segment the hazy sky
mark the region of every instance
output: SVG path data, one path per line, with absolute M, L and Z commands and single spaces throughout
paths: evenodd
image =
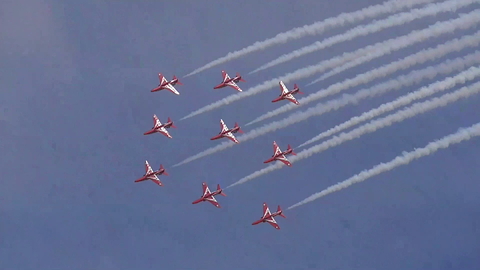
M 348 41 L 251 75 L 247 73 L 283 54 L 348 30 L 351 24 L 253 53 L 186 78 L 182 76 L 219 57 L 290 29 L 383 2 L 379 0 L 295 1 L 259 1 L 254 4 L 235 1 L 127 1 L 122 3 L 101 1 L 7 0 L 0 2 L 0 168 L 2 175 L 0 194 L 0 269 L 17 269 L 217 269 L 432 269 L 480 269 L 480 196 L 478 138 L 459 144 L 304 206 L 285 212 L 286 219 L 278 217 L 279 231 L 266 224 L 251 226 L 262 214 L 262 203 L 267 202 L 273 211 L 279 203 L 284 209 L 312 194 L 381 162 L 387 162 L 400 154 L 479 122 L 479 96 L 473 96 L 361 137 L 277 171 L 225 191 L 228 197 L 219 197 L 220 210 L 207 203 L 191 205 L 202 193 L 201 184 L 204 180 L 213 191 L 217 183 L 224 187 L 265 166 L 262 162 L 271 156 L 273 139 L 285 150 L 287 143 L 296 146 L 323 131 L 406 93 L 456 73 L 438 76 L 402 90 L 379 96 L 265 135 L 179 167 L 171 166 L 190 156 L 222 142 L 208 140 L 218 133 L 220 117 L 231 127 L 236 121 L 241 125 L 287 103 L 270 103 L 280 92 L 276 88 L 186 120 L 176 121 L 193 111 L 237 92 L 230 88 L 213 89 L 221 80 L 221 70 L 242 74 L 247 82 L 238 83 L 244 90 L 302 67 L 423 28 L 438 21 L 450 20 L 480 7 L 478 3 L 460 9 L 455 13 L 442 13 Z M 307 95 L 372 69 L 458 37 L 475 33 L 478 26 L 433 38 L 348 70 L 309 87 L 302 87 L 322 74 L 295 81 Z M 475 46 L 345 91 L 351 93 L 412 71 L 472 53 Z M 145 159 L 156 169 L 162 163 L 170 175 L 160 177 L 165 186 L 159 187 L 151 182 L 133 183 L 144 174 Z M 163 122 L 170 116 L 178 128 L 169 130 L 173 140 L 158 134 L 142 136 L 152 125 L 153 113 Z M 180 96 L 165 91 L 150 93 L 158 83 L 159 71 L 169 79 L 175 74 L 184 85 L 177 86 Z M 297 110 L 242 129 L 247 131 L 306 109 L 315 102 Z

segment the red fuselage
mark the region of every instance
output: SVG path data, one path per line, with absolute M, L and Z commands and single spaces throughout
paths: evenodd
M 150 172 L 152 173 L 147 174 L 146 173 L 143 177 L 136 180 L 135 181 L 135 182 L 139 182 L 147 180 L 149 180 L 148 177 L 155 175 L 160 175 L 164 173 L 165 171 L 165 169 L 159 169 L 161 170 Z
M 241 127 L 235 127 L 233 128 L 223 132 L 221 132 L 216 136 L 212 137 L 211 140 L 216 140 L 224 137 L 224 134 L 226 134 L 230 132 L 233 133 L 237 133 L 240 128 Z
M 214 87 L 214 89 L 217 89 L 222 88 L 227 86 L 226 83 L 232 82 L 232 81 L 236 83 L 240 81 L 241 80 L 241 76 L 237 76 L 233 78 L 231 78 L 225 81 Z
M 268 215 L 259 220 L 256 221 L 252 223 L 252 225 L 256 225 L 262 223 L 267 222 L 267 218 L 268 220 L 269 218 L 277 216 L 282 214 L 282 212 L 280 211 L 276 212 L 275 212 L 270 215 Z
M 277 98 L 271 101 L 273 102 L 277 102 L 285 99 L 285 95 L 286 96 L 289 94 L 294 95 L 298 94 L 298 93 L 300 89 L 298 88 L 296 88 L 284 94 L 279 94 L 281 95 Z
M 210 198 L 220 194 L 223 191 L 221 190 L 217 190 L 207 195 L 203 196 L 197 200 L 191 203 L 193 204 L 197 204 L 199 203 L 207 200 L 207 198 Z
M 285 151 L 276 155 L 272 155 L 272 158 L 268 159 L 269 160 L 264 161 L 264 163 L 268 163 L 273 161 L 277 159 L 279 157 L 283 155 L 287 155 L 292 153 L 293 151 L 293 149 L 289 149 Z
M 171 127 L 173 124 L 173 122 L 168 122 L 166 123 L 161 125 L 157 127 L 154 127 L 150 130 L 144 133 L 144 135 L 147 135 L 152 134 L 158 132 L 159 129 L 163 127 L 166 128 L 171 128 Z
M 166 89 L 165 86 L 169 85 L 167 84 L 172 84 L 170 85 L 174 86 L 178 83 L 178 79 L 174 79 L 170 81 L 166 81 L 165 83 L 161 84 L 160 83 L 157 87 L 150 91 L 152 92 L 161 91 L 159 90 Z

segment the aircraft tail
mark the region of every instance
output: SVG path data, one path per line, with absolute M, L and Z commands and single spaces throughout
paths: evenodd
M 220 186 L 220 184 L 217 184 L 217 191 L 220 191 L 219 195 L 226 196 L 225 192 L 224 194 L 223 191 Z
M 304 94 L 305 93 L 301 92 L 297 84 L 294 84 L 294 90 L 298 89 L 298 92 L 296 93 L 300 94 Z
M 167 122 L 171 122 L 172 123 L 171 126 L 173 128 L 177 128 L 174 124 L 174 122 L 170 119 L 172 118 L 168 117 Z
M 180 82 L 178 78 L 174 75 L 173 78 L 173 80 L 176 80 L 176 83 L 175 84 L 183 85 L 184 84 Z
M 292 149 L 291 145 L 288 144 L 287 152 L 289 150 L 291 150 L 291 154 L 294 155 L 298 155 L 293 151 L 293 147 Z
M 237 124 L 239 123 L 235 123 L 234 129 L 235 128 L 237 128 L 238 127 L 237 133 L 238 132 L 243 134 L 244 132 L 241 130 L 239 125 Z
M 170 176 L 169 175 L 166 171 L 162 164 L 160 166 L 160 170 L 163 170 L 163 173 L 162 174 L 166 176 Z
M 236 76 L 239 77 L 239 81 L 246 82 L 238 72 L 237 71 Z
M 281 217 L 286 218 L 286 217 L 283 213 L 283 211 L 280 206 L 281 205 L 278 205 L 277 210 L 277 211 Z

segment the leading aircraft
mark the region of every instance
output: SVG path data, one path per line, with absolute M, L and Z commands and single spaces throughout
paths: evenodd
M 233 129 L 229 129 L 222 119 L 220 121 L 221 132 L 216 136 L 211 138 L 210 140 L 216 140 L 225 137 L 231 140 L 236 143 L 240 143 L 239 142 L 233 134 L 238 132 L 240 133 L 244 133 L 240 128 L 240 127 L 236 122 Z
M 280 226 L 279 226 L 274 218 L 276 216 L 280 216 L 284 218 L 286 218 L 286 217 L 283 213 L 282 209 L 281 209 L 279 204 L 277 210 L 277 211 L 273 213 L 271 213 L 266 203 L 263 203 L 263 214 L 262 218 L 252 223 L 252 225 L 257 225 L 257 224 L 266 222 L 268 223 L 278 230 L 280 229 Z
M 242 92 L 242 89 L 236 84 L 239 81 L 245 82 L 244 78 L 243 80 L 240 74 L 238 72 L 234 78 L 230 78 L 230 77 L 226 72 L 222 70 L 223 81 L 218 85 L 213 88 L 216 89 L 217 89 L 229 86 L 240 92 Z
M 294 95 L 299 94 L 303 94 L 303 91 L 302 93 L 297 85 L 298 84 L 294 84 L 294 89 L 290 91 L 288 91 L 288 89 L 283 82 L 284 81 L 280 81 L 279 83 L 281 91 L 281 93 L 278 98 L 277 98 L 271 101 L 273 102 L 277 102 L 283 100 L 287 100 L 297 105 L 299 105 L 299 103 L 294 96 Z
M 153 125 L 152 129 L 144 133 L 144 135 L 147 135 L 158 132 L 164 135 L 169 138 L 173 138 L 172 137 L 167 130 L 167 128 L 176 128 L 176 126 L 174 125 L 172 120 L 171 120 L 169 116 L 168 119 L 166 123 L 164 124 L 163 125 L 155 114 L 153 116 L 154 127 Z
M 219 184 L 217 184 L 217 190 L 212 193 L 205 182 L 202 183 L 203 191 L 203 195 L 197 200 L 191 203 L 193 204 L 197 204 L 204 201 L 207 201 L 214 205 L 215 207 L 220 208 L 222 208 L 221 207 L 217 201 L 214 196 L 219 195 L 226 196 L 226 195 L 221 188 Z
M 156 92 L 164 89 L 168 90 L 177 95 L 181 95 L 180 94 L 176 89 L 174 86 L 177 84 L 182 85 L 183 85 L 174 74 L 172 81 L 168 81 L 160 72 L 158 75 L 158 76 L 160 83 L 157 87 L 151 90 L 151 92 Z
M 276 160 L 280 161 L 287 165 L 291 167 L 292 165 L 286 157 L 285 155 L 291 154 L 292 155 L 296 155 L 296 154 L 293 150 L 289 144 L 288 147 L 286 151 L 282 152 L 275 141 L 274 140 L 273 145 L 274 153 L 271 158 L 265 161 L 264 162 L 264 163 L 268 163 Z
M 144 176 L 134 181 L 135 182 L 140 182 L 148 180 L 151 180 L 158 185 L 161 186 L 163 185 L 161 181 L 159 179 L 157 175 L 162 175 L 162 174 L 167 176 L 169 175 L 161 164 L 159 170 L 155 171 L 154 172 L 147 160 L 145 162 L 145 168 L 146 172 Z

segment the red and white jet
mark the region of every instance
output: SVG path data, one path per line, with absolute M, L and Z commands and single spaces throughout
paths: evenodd
M 154 171 L 153 170 L 149 164 L 148 161 L 145 161 L 145 168 L 146 172 L 144 176 L 134 181 L 135 182 L 140 182 L 148 180 L 152 180 L 154 182 L 158 185 L 161 186 L 163 185 L 161 181 L 159 179 L 157 175 L 162 175 L 162 174 L 167 176 L 169 175 L 165 170 L 162 164 L 159 169 L 160 170 Z
M 273 226 L 275 228 L 279 230 L 280 228 L 280 226 L 279 226 L 274 218 L 276 216 L 280 216 L 284 218 L 287 216 L 283 215 L 283 212 L 279 205 L 278 206 L 277 211 L 273 213 L 271 213 L 266 203 L 263 203 L 263 214 L 262 218 L 252 223 L 252 225 L 257 225 L 257 224 L 266 222 Z
M 174 87 L 176 84 L 183 85 L 181 82 L 179 82 L 178 78 L 174 75 L 172 80 L 170 81 L 169 81 L 160 73 L 159 72 L 158 76 L 160 83 L 157 87 L 151 90 L 151 92 L 156 92 L 164 89 L 168 90 L 177 95 L 181 95 L 180 94 Z
M 271 158 L 265 161 L 264 162 L 264 163 L 268 163 L 273 161 L 276 160 L 280 161 L 287 165 L 291 167 L 292 165 L 286 157 L 285 155 L 291 154 L 292 155 L 296 155 L 296 154 L 293 150 L 289 144 L 288 147 L 286 151 L 282 152 L 274 140 L 273 145 L 274 153 Z
M 144 133 L 144 135 L 147 135 L 152 134 L 157 132 L 162 134 L 169 138 L 173 138 L 172 137 L 167 130 L 167 128 L 176 128 L 176 126 L 174 125 L 172 120 L 171 120 L 169 116 L 168 119 L 166 123 L 164 124 L 163 125 L 155 114 L 153 116 L 154 127 L 153 125 L 152 129 Z
M 294 84 L 294 89 L 290 91 L 288 91 L 288 89 L 283 82 L 284 81 L 280 81 L 279 84 L 281 89 L 281 93 L 278 98 L 277 98 L 271 101 L 273 102 L 277 102 L 283 100 L 287 100 L 297 105 L 299 105 L 299 103 L 294 96 L 294 95 L 299 94 L 303 94 L 303 91 L 302 93 L 297 85 L 298 84 Z
M 236 84 L 239 81 L 245 82 L 245 81 L 238 72 L 236 75 L 236 77 L 232 78 L 224 71 L 222 69 L 223 82 L 213 88 L 216 89 L 217 89 L 229 86 L 240 92 L 242 92 L 242 89 Z
M 221 132 L 216 136 L 211 138 L 210 140 L 216 140 L 225 137 L 231 140 L 236 143 L 240 143 L 239 142 L 233 134 L 238 132 L 240 133 L 244 133 L 240 128 L 240 127 L 236 122 L 234 128 L 230 129 L 228 129 L 228 128 L 222 119 L 220 121 Z
M 203 194 L 200 199 L 199 199 L 191 203 L 193 204 L 197 204 L 204 201 L 207 201 L 214 205 L 215 207 L 220 208 L 222 208 L 221 207 L 217 201 L 214 196 L 219 195 L 226 196 L 226 195 L 221 188 L 219 184 L 217 184 L 217 190 L 212 193 L 205 182 L 202 183 L 203 189 Z

